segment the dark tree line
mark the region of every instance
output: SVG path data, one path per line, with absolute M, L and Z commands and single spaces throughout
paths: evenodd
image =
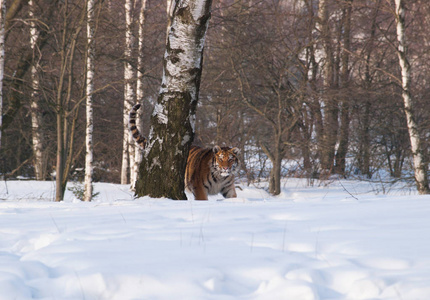
M 402 81 L 398 55 L 395 0 L 219 0 L 213 2 L 211 19 L 206 40 L 199 102 L 197 106 L 195 143 L 202 145 L 224 144 L 239 147 L 243 156 L 242 172 L 249 182 L 268 178 L 270 192 L 277 194 L 281 190 L 280 180 L 284 175 L 326 179 L 333 174 L 343 176 L 358 175 L 371 179 L 379 170 L 385 170 L 394 178 L 413 176 L 411 147 L 402 97 Z M 85 8 L 83 1 L 37 1 L 32 19 L 28 1 L 12 0 L 7 3 L 5 50 L 6 61 L 3 88 L 3 118 L 0 173 L 8 177 L 24 176 L 35 177 L 35 156 L 33 148 L 31 115 L 33 98 L 37 96 L 43 131 L 43 179 L 52 179 L 59 142 L 63 143 L 64 177 L 77 176 L 85 164 L 85 57 L 86 53 Z M 148 135 L 150 117 L 161 83 L 167 24 L 166 1 L 148 1 L 144 28 L 145 46 L 141 56 L 136 42 L 131 56 L 125 56 L 125 18 L 124 1 L 96 1 L 95 69 L 93 106 L 94 122 L 94 181 L 120 182 L 123 139 L 124 61 L 130 62 L 137 76 L 144 77 L 143 98 L 136 100 L 143 104 L 143 134 Z M 423 149 L 429 149 L 429 91 L 430 2 L 422 0 L 404 1 L 406 12 L 405 33 L 411 72 L 410 90 Z M 134 35 L 138 36 L 139 1 L 134 1 Z M 35 46 L 31 48 L 30 39 L 32 21 L 40 33 Z M 31 69 L 35 64 L 39 85 L 35 94 Z M 144 58 L 143 68 L 137 67 L 138 55 Z M 428 151 L 423 150 L 424 160 L 428 165 Z

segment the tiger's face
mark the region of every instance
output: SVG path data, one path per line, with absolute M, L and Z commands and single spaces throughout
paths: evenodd
M 215 146 L 213 149 L 214 155 L 214 161 L 213 165 L 215 174 L 222 177 L 226 177 L 230 175 L 235 172 L 239 165 L 239 161 L 238 156 L 240 151 L 237 147 L 232 148 Z

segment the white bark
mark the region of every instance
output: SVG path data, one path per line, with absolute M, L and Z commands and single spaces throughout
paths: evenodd
M 189 150 L 194 137 L 195 114 L 197 105 L 202 69 L 203 47 L 209 20 L 211 16 L 211 10 L 212 0 L 173 0 L 171 10 L 171 26 L 167 38 L 166 49 L 164 57 L 163 76 L 161 87 L 154 112 L 151 118 L 151 127 L 146 148 L 140 169 L 138 182 L 136 184 L 136 195 L 140 196 L 147 195 L 154 197 L 165 197 L 173 199 L 187 199 L 184 190 L 184 181 L 185 169 Z
M 6 6 L 6 0 L 0 0 L 0 150 L 2 145 L 1 143 L 2 135 L 2 126 L 3 106 L 3 83 L 4 73 L 5 51 L 5 28 Z
M 399 64 L 401 69 L 402 93 L 404 104 L 404 109 L 406 116 L 409 135 L 411 144 L 411 148 L 413 157 L 415 178 L 419 194 L 428 194 L 429 190 L 427 174 L 427 167 L 424 160 L 422 149 L 422 142 L 420 136 L 419 137 L 418 125 L 415 118 L 414 111 L 414 105 L 410 91 L 410 79 L 411 77 L 410 64 L 408 60 L 407 53 L 405 29 L 405 10 L 403 0 L 395 0 L 396 28 L 397 32 Z
M 136 146 L 134 142 L 130 136 L 128 143 L 129 162 L 130 168 L 130 181 L 131 185 L 130 188 L 133 189 L 136 175 L 134 171 L 135 163 L 135 158 Z
M 138 101 L 141 101 L 144 95 L 143 84 L 143 80 L 144 62 L 143 58 L 144 44 L 144 28 L 146 12 L 147 0 L 141 0 L 141 5 L 139 17 L 139 21 L 138 44 L 138 66 L 137 64 L 138 73 L 137 80 L 136 97 Z
M 166 32 L 166 40 L 171 26 L 171 24 L 175 5 L 172 5 L 175 0 L 167 0 L 166 7 L 166 12 L 168 19 L 167 27 Z
M 323 57 L 325 58 L 324 71 L 323 69 L 324 74 L 323 78 L 324 82 L 324 87 L 327 88 L 331 85 L 333 75 L 332 73 L 333 63 L 332 42 L 329 25 L 329 18 L 328 5 L 327 0 L 320 0 L 318 10 L 318 21 L 316 25 L 321 35 L 320 37 L 322 42 L 323 48 L 322 46 Z
M 31 68 L 32 90 L 30 107 L 31 105 L 32 134 L 32 144 L 34 156 L 34 167 L 36 180 L 41 180 L 45 179 L 43 153 L 43 143 L 44 135 L 43 137 L 42 115 L 39 104 L 39 81 L 37 73 L 38 69 L 38 60 L 34 59 Z M 34 12 L 35 6 L 34 0 L 30 0 L 29 2 L 30 32 L 30 46 L 33 52 L 33 57 L 36 57 L 36 52 L 40 50 L 36 48 L 36 44 L 39 34 L 35 21 L 34 23 L 35 16 Z
M 144 86 L 143 82 L 144 62 L 144 29 L 146 10 L 148 0 L 141 0 L 141 5 L 139 17 L 138 44 L 138 58 L 137 67 L 138 71 L 136 91 L 136 97 L 138 102 L 142 102 L 144 95 Z M 135 145 L 135 152 L 133 168 L 131 174 L 131 178 L 132 190 L 134 190 L 136 181 L 138 176 L 138 172 L 139 166 L 142 160 L 142 152 L 137 144 L 133 142 L 132 145 Z M 139 128 L 142 122 L 141 114 L 137 114 L 136 124 L 138 127 L 140 132 L 142 132 L 142 128 Z
M 201 36 L 199 40 L 192 42 L 189 40 L 196 39 L 196 24 L 184 21 L 180 21 L 177 17 L 173 22 L 167 38 L 167 44 L 170 49 L 181 49 L 176 54 L 174 58 L 167 58 L 165 69 L 163 69 L 163 79 L 159 94 L 170 92 L 189 92 L 191 96 L 191 103 L 197 100 L 197 92 L 195 83 L 188 80 L 189 75 L 186 71 L 201 69 L 202 55 L 205 39 L 205 35 Z M 179 1 L 173 4 L 170 14 L 173 16 L 174 12 L 185 9 L 187 13 L 190 13 L 190 17 L 194 20 L 198 20 L 205 17 L 207 10 L 207 6 L 210 1 L 206 0 L 184 1 Z M 170 54 L 166 51 L 165 56 Z M 176 62 L 179 61 L 180 65 Z
M 85 169 L 85 184 L 84 201 L 91 201 L 93 193 L 92 179 L 93 175 L 93 105 L 94 79 L 95 68 L 94 64 L 95 56 L 95 22 L 94 18 L 95 14 L 95 0 L 87 0 L 87 56 L 86 101 L 86 146 Z
M 129 165 L 129 158 L 131 167 L 134 163 L 134 153 L 130 153 L 130 149 L 133 152 L 134 147 L 128 147 L 132 140 L 132 138 L 128 129 L 128 116 L 133 104 L 135 101 L 135 94 L 133 85 L 134 73 L 131 63 L 133 39 L 132 29 L 133 17 L 132 19 L 133 0 L 126 0 L 125 5 L 126 28 L 125 49 L 124 55 L 125 59 L 124 70 L 124 79 L 125 83 L 124 92 L 124 100 L 123 123 L 123 152 L 122 157 L 121 180 L 121 184 L 128 184 L 128 178 L 127 173 Z
M 172 8 L 172 0 L 167 0 L 166 11 L 167 14 L 170 18 L 173 14 L 172 12 L 171 14 Z

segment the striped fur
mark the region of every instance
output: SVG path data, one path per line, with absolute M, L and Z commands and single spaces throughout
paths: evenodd
M 237 197 L 234 182 L 234 172 L 238 170 L 239 164 L 238 156 L 240 152 L 238 148 L 222 147 L 216 146 L 212 148 L 202 148 L 195 146 L 191 146 L 188 157 L 185 176 L 185 186 L 188 191 L 192 192 L 196 200 L 207 200 L 209 195 L 221 193 L 224 198 L 233 198 Z M 143 150 L 145 148 L 147 140 L 140 133 L 136 126 L 136 117 L 137 111 L 140 107 L 139 103 L 132 108 L 129 118 L 129 128 L 134 139 Z
M 194 194 L 196 200 L 207 200 L 209 195 L 221 193 L 224 198 L 233 198 L 237 197 L 234 184 L 234 172 L 239 168 L 239 158 L 238 160 L 239 149 L 237 148 L 222 147 L 216 146 L 213 148 L 206 149 L 195 146 L 192 146 L 190 150 L 187 162 L 185 178 L 185 183 L 186 189 Z
M 129 129 L 133 137 L 133 138 L 139 146 L 143 149 L 145 148 L 147 141 L 145 137 L 141 135 L 136 125 L 137 111 L 141 106 L 140 104 L 135 104 L 129 114 Z

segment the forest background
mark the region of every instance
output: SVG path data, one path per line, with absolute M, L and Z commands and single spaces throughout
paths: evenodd
M 413 178 L 412 154 L 404 105 L 394 0 L 219 0 L 213 2 L 211 19 L 205 43 L 203 72 L 196 118 L 195 144 L 206 146 L 217 144 L 240 147 L 242 155 L 242 175 L 249 183 L 269 179 L 271 194 L 280 193 L 280 178 L 287 176 L 326 179 L 335 174 L 346 177 L 354 175 L 369 179 L 386 170 L 393 180 Z M 82 181 L 85 158 L 87 48 L 86 1 L 38 1 L 8 0 L 5 21 L 5 62 L 2 94 L 3 100 L 0 171 L 6 179 L 21 176 L 45 180 L 51 179 L 55 172 L 58 137 L 58 114 L 63 115 L 62 128 L 67 177 Z M 167 24 L 167 1 L 105 1 L 95 1 L 95 61 L 93 103 L 94 181 L 128 183 L 133 172 L 134 143 L 128 144 L 129 137 L 123 122 L 126 104 L 142 103 L 142 132 L 147 136 L 150 126 L 149 122 L 161 83 Z M 430 135 L 429 110 L 430 3 L 424 0 L 406 1 L 405 32 L 410 68 L 410 92 L 414 105 L 413 110 L 422 144 L 424 162 L 428 165 Z M 143 31 L 139 27 L 143 7 L 144 11 Z M 125 80 L 127 67 L 134 74 Z M 126 3 L 131 3 L 131 14 L 127 13 Z M 126 101 L 128 87 L 132 98 Z M 123 149 L 129 155 L 123 160 Z

